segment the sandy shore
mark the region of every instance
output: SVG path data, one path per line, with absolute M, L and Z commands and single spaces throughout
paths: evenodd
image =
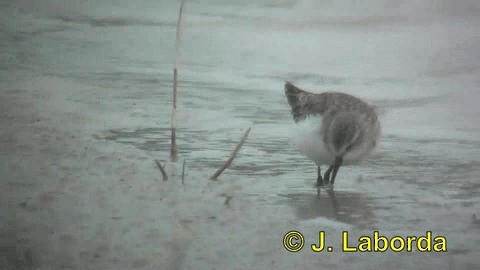
M 0 261 L 2 269 L 191 269 L 200 264 L 202 269 L 214 266 L 223 268 L 233 264 L 241 268 L 261 262 L 268 264 L 275 263 L 272 259 L 264 261 L 263 257 L 280 257 L 285 252 L 279 245 L 283 228 L 271 233 L 271 228 L 292 224 L 285 219 L 285 225 L 264 217 L 290 215 L 291 211 L 254 206 L 248 199 L 234 194 L 242 188 L 232 178 L 228 181 L 212 182 L 207 179 L 214 169 L 196 172 L 187 171 L 186 184 L 181 184 L 178 166 L 169 164 L 167 168 L 172 175 L 168 182 L 163 182 L 152 157 L 133 147 L 98 139 L 101 130 L 117 127 L 134 128 L 143 125 L 156 125 L 142 120 L 135 108 L 113 115 L 98 101 L 109 98 L 102 90 L 67 80 L 48 77 L 39 77 L 21 82 L 1 85 L 1 143 L 2 151 L 0 157 L 3 179 L 0 184 L 2 212 L 1 248 L 5 255 Z M 225 204 L 227 196 L 235 198 Z M 247 238 L 248 234 L 262 237 Z M 250 252 L 252 247 L 256 247 L 256 252 Z
M 428 262 L 428 269 L 473 266 L 475 261 L 468 248 L 462 251 L 462 245 L 474 245 L 466 238 L 458 237 L 451 243 L 456 251 L 448 256 L 408 253 L 409 260 L 392 252 L 373 254 L 346 253 L 318 254 L 311 252 L 289 253 L 283 248 L 281 240 L 286 232 L 293 229 L 304 231 L 308 239 L 316 239 L 315 233 L 320 229 L 339 236 L 343 230 L 353 229 L 352 235 L 371 234 L 375 217 L 369 205 L 376 204 L 373 199 L 354 193 L 337 193 L 343 204 L 343 218 L 339 218 L 329 200 L 303 194 L 289 196 L 293 206 L 266 198 L 263 204 L 255 197 L 248 196 L 249 192 L 264 181 L 274 183 L 276 177 L 246 178 L 223 176 L 223 181 L 211 182 L 207 178 L 215 169 L 195 170 L 187 169 L 186 183 L 182 184 L 179 178 L 180 165 L 169 165 L 167 169 L 173 174 L 169 181 L 162 182 L 160 173 L 153 162 L 154 158 L 166 158 L 168 152 L 153 156 L 130 145 L 117 144 L 102 138 L 102 130 L 117 128 L 134 128 L 157 125 L 142 118 L 141 108 L 135 108 L 135 104 L 118 103 L 115 112 L 102 101 L 113 97 L 100 89 L 59 78 L 40 77 L 1 86 L 1 152 L 0 159 L 1 169 L 0 196 L 2 220 L 0 235 L 2 256 L 0 262 L 1 269 L 281 269 L 297 267 L 310 270 L 315 267 L 376 268 L 406 268 Z M 329 237 L 332 246 L 340 246 L 341 237 Z M 388 235 L 398 234 L 398 231 L 388 231 Z M 389 184 L 388 190 L 399 189 Z M 234 198 L 225 205 L 226 197 Z
M 442 5 L 389 1 L 365 4 L 335 1 L 253 1 L 248 5 L 235 1 L 195 1 L 187 2 L 179 74 L 178 132 L 179 164 L 167 164 L 170 180 L 164 183 L 154 160 L 168 160 L 171 110 L 172 69 L 179 2 L 173 1 L 93 1 L 26 0 L 0 2 L 0 269 L 146 269 L 479 269 L 480 189 L 480 122 L 478 86 L 480 82 L 480 48 L 478 10 L 470 1 L 445 1 Z M 294 126 L 283 91 L 284 79 L 310 91 L 343 91 L 379 106 L 382 131 L 380 146 L 362 164 L 341 167 L 333 196 L 322 191 L 319 197 L 314 186 L 317 168 L 288 142 Z M 353 242 L 378 230 L 386 237 L 423 236 L 428 231 L 447 238 L 448 252 L 379 252 L 349 253 L 340 251 L 343 230 L 347 230 Z M 248 126 L 252 131 L 232 166 L 215 183 L 208 179 L 228 156 Z M 284 248 L 283 236 L 293 229 L 305 234 L 305 248 L 293 254 Z M 336 249 L 332 252 L 313 253 L 309 246 L 319 240 L 318 231 L 326 232 L 326 242 Z M 180 181 L 182 160 L 186 159 L 185 182 Z
M 144 266 L 148 263 L 140 251 L 137 255 L 127 248 L 145 240 L 145 233 L 154 244 L 155 239 L 160 243 L 172 237 L 162 237 L 162 233 L 157 229 L 135 230 L 148 219 L 145 213 L 154 205 L 159 216 L 171 216 L 165 213 L 170 208 L 158 203 L 162 200 L 160 176 L 150 160 L 137 161 L 142 158 L 138 151 L 92 138 L 100 129 L 121 123 L 124 127 L 132 126 L 135 120 L 119 114 L 112 116 L 99 106 L 97 100 L 102 98 L 100 90 L 57 78 L 36 78 L 21 82 L 2 85 L 0 101 L 2 110 L 1 149 L 2 178 L 0 190 L 3 209 L 2 214 L 6 214 L 6 222 L 1 223 L 7 230 L 2 230 L 3 248 L 7 253 L 6 259 L 0 261 L 6 268 L 19 269 L 106 269 L 115 265 L 125 265 L 125 269 L 130 269 L 129 265 Z M 157 245 L 161 251 L 163 245 Z

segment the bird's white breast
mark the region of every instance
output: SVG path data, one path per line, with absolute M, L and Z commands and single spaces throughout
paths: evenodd
M 298 122 L 292 130 L 291 135 L 292 142 L 296 145 L 300 152 L 312 160 L 318 165 L 327 164 L 329 165 L 333 164 L 334 158 L 333 154 L 328 151 L 325 147 L 323 139 L 322 122 L 322 116 L 311 116 L 302 121 Z

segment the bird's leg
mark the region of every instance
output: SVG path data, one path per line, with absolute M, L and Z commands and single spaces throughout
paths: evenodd
M 323 185 L 323 180 L 321 172 L 320 166 L 318 166 L 318 170 L 317 183 L 317 187 L 319 187 Z
M 336 157 L 333 167 L 333 172 L 331 180 L 331 184 L 333 185 L 339 168 L 341 165 L 343 161 L 343 158 L 341 157 Z
M 330 181 L 330 174 L 333 168 L 333 165 L 331 165 L 327 170 L 324 175 L 324 182 L 327 183 Z

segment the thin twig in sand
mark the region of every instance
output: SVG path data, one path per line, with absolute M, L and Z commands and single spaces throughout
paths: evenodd
M 155 160 L 156 163 L 162 175 L 163 181 L 167 181 L 168 180 L 168 176 L 164 168 L 165 168 L 166 162 L 165 165 L 162 165 L 160 161 L 160 160 L 156 159 L 158 160 Z
M 185 167 L 186 161 L 184 158 L 183 162 L 182 171 L 182 184 L 184 184 Z
M 220 193 L 220 196 L 225 198 L 224 205 L 229 206 L 230 206 L 230 202 L 233 197 L 233 196 L 225 194 L 227 193 L 222 193 L 221 195 Z
M 217 180 L 217 177 L 220 176 L 223 171 L 230 166 L 233 160 L 236 156 L 239 151 L 245 142 L 248 136 L 251 129 L 252 128 L 248 128 L 245 132 L 239 143 L 237 145 L 231 154 L 231 155 L 227 161 L 225 162 L 223 166 L 218 169 L 211 177 L 210 179 L 213 180 Z
M 186 0 L 182 0 L 180 8 L 179 15 L 177 26 L 176 39 L 176 51 L 174 67 L 173 97 L 172 115 L 171 130 L 171 141 L 170 158 L 172 162 L 176 162 L 178 153 L 178 150 L 176 142 L 176 120 L 177 98 L 177 93 L 178 83 L 177 79 L 178 75 L 178 68 L 181 57 L 180 50 L 182 31 L 183 19 L 182 15 L 184 6 Z
M 226 196 L 226 198 L 224 202 L 224 205 L 230 206 L 230 202 L 233 197 L 234 196 Z

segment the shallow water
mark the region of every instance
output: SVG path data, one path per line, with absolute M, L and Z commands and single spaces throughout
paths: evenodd
M 328 227 L 332 221 L 367 231 L 378 229 L 388 234 L 432 231 L 436 234 L 444 234 L 450 242 L 449 267 L 469 267 L 478 263 L 479 227 L 471 215 L 480 213 L 480 116 L 478 86 L 480 82 L 480 21 L 475 14 L 480 8 L 475 1 L 445 1 L 439 6 L 377 1 L 370 6 L 351 7 L 349 1 L 257 1 L 244 5 L 221 1 L 189 1 L 186 7 L 179 73 L 178 142 L 180 157 L 186 160 L 187 176 L 210 174 L 222 164 L 248 127 L 252 127 L 251 134 L 232 167 L 225 172 L 241 189 L 238 193 L 252 200 L 257 207 L 271 209 L 274 221 L 276 207 L 288 207 L 299 222 L 313 220 Z M 4 84 L 40 77 L 47 81 L 68 80 L 82 86 L 62 100 L 103 113 L 95 116 L 103 127 L 85 125 L 77 128 L 88 131 L 90 144 L 107 144 L 118 151 L 127 146 L 141 157 L 132 161 L 143 166 L 156 158 L 167 159 L 169 149 L 172 72 L 178 3 L 107 1 L 101 3 L 46 1 L 2 2 L 0 42 L 0 83 Z M 288 139 L 293 124 L 283 92 L 284 80 L 293 81 L 303 88 L 314 91 L 332 90 L 341 91 L 363 98 L 378 108 L 382 129 L 381 146 L 362 164 L 340 168 L 335 185 L 335 201 L 323 189 L 320 198 L 315 188 L 316 167 L 295 149 Z M 378 256 L 362 261 L 364 267 L 382 264 Z M 12 127 L 2 127 L 5 141 Z M 410 266 L 393 259 L 401 268 Z

